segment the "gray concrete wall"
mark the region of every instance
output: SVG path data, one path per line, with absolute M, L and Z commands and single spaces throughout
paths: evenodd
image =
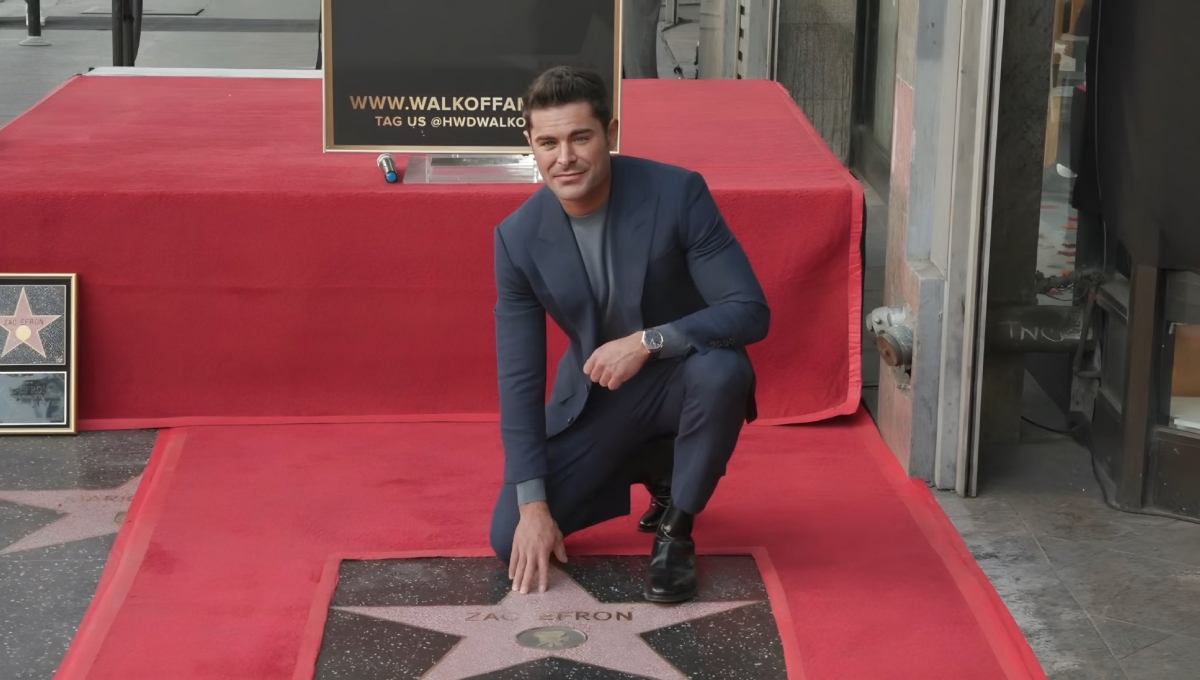
M 848 161 L 852 128 L 851 103 L 854 74 L 854 56 L 857 0 L 780 0 L 778 42 L 777 80 L 785 86 L 834 152 L 844 162 Z

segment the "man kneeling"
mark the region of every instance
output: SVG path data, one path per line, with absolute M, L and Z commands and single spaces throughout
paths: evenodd
M 639 529 L 656 532 L 644 597 L 657 603 L 689 600 L 696 592 L 692 517 L 704 509 L 725 469 L 744 423 L 754 419 L 754 373 L 744 347 L 766 336 L 770 310 L 747 257 L 720 214 L 700 173 L 629 156 L 610 156 L 618 132 L 601 78 L 593 73 L 559 66 L 537 77 L 524 98 L 526 135 L 546 184 L 495 229 L 496 327 L 502 439 L 505 453 L 504 481 L 493 515 L 490 540 L 498 556 L 507 562 L 515 591 L 545 590 L 551 553 L 566 562 L 563 535 L 629 513 L 631 483 L 645 483 L 655 498 Z M 570 346 L 560 360 L 550 400 L 546 401 L 546 314 L 569 336 Z M 649 443 L 673 440 L 673 459 L 660 461 Z

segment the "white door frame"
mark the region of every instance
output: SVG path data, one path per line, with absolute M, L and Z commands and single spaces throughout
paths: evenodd
M 947 6 L 947 28 L 957 33 L 957 40 L 944 43 L 958 46 L 957 58 L 945 59 L 956 68 L 944 71 L 946 78 L 955 78 L 954 84 L 943 89 L 953 93 L 952 137 L 948 201 L 938 201 L 947 207 L 944 239 L 935 239 L 936 248 L 945 248 L 946 283 L 943 303 L 942 350 L 939 383 L 934 485 L 943 489 L 953 488 L 961 495 L 976 495 L 978 452 L 978 431 L 991 223 L 991 188 L 994 175 L 994 149 L 996 129 L 996 89 L 998 85 L 1004 0 L 953 0 Z

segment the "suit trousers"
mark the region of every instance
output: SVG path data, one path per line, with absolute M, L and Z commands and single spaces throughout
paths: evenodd
M 745 353 L 729 349 L 717 349 L 676 359 L 651 359 L 629 382 L 612 391 L 592 383 L 586 404 L 578 420 L 548 441 L 549 473 L 545 479 L 547 501 L 552 515 L 564 535 L 630 512 L 629 487 L 637 481 L 638 470 L 645 467 L 639 457 L 648 441 L 674 435 L 675 441 L 672 475 L 672 502 L 683 511 L 694 514 L 704 509 L 725 471 L 745 420 L 749 395 L 754 383 L 752 367 Z M 491 544 L 497 555 L 507 562 L 519 516 L 515 484 L 504 484 L 498 496 L 491 524 Z
M 657 78 L 658 27 L 661 5 L 661 0 L 623 0 L 623 29 L 622 42 L 623 78 Z

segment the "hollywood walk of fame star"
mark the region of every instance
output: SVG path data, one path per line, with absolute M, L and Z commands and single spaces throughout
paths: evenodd
M 643 603 L 601 603 L 557 567 L 551 569 L 548 592 L 524 595 L 511 592 L 497 605 L 407 606 L 341 606 L 334 609 L 460 636 L 460 640 L 421 680 L 459 680 L 549 657 L 555 657 L 657 680 L 686 680 L 686 676 L 662 657 L 640 637 L 642 633 L 754 604 L 758 601 L 695 602 L 673 605 Z M 585 634 L 586 642 L 566 649 L 562 643 L 570 634 L 553 630 L 562 626 Z M 534 649 L 517 643 L 518 635 L 541 627 L 550 630 L 533 632 L 532 637 L 545 643 Z
M 116 533 L 120 525 L 118 519 L 128 508 L 139 481 L 140 475 L 118 487 L 110 489 L 24 490 L 0 490 L 0 500 L 52 510 L 63 514 L 58 519 L 0 550 L 0 555 L 29 550 Z
M 22 344 L 27 345 L 42 356 L 47 357 L 41 340 L 40 331 L 53 322 L 61 317 L 61 315 L 35 315 L 31 310 L 24 286 L 22 286 L 15 312 L 12 316 L 0 316 L 0 327 L 7 331 L 7 337 L 3 349 L 0 353 L 0 357 L 7 355 Z

